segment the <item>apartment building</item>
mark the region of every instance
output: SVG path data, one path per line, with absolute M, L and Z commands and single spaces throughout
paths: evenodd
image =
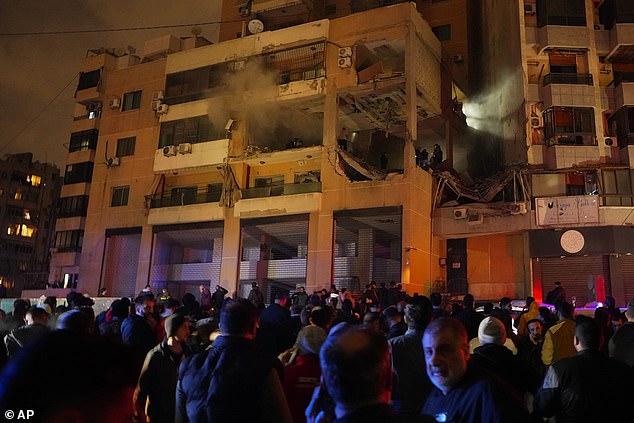
M 95 72 L 88 87 L 80 83 L 77 93 L 77 117 L 73 133 L 88 131 L 97 139 L 82 151 L 70 151 L 62 198 L 89 196 L 86 205 L 74 215 L 60 219 L 58 233 L 70 233 L 68 245 L 58 242 L 49 280 L 69 280 L 71 285 L 92 294 L 105 287 L 112 295 L 133 295 L 148 283 L 157 289 L 167 287 L 175 296 L 197 291 L 198 284 L 220 284 L 243 295 L 257 281 L 269 296 L 304 284 L 309 291 L 335 284 L 359 291 L 370 281 L 401 281 L 409 292 L 426 292 L 429 281 L 443 277 L 431 236 L 432 175 L 416 165 L 414 152 L 420 145 L 432 142 L 426 124 L 442 116 L 441 44 L 412 4 L 402 3 L 331 19 L 322 19 L 269 31 L 253 23 L 230 39 L 210 45 L 197 36 L 184 40 L 169 36 L 147 42 L 140 59 L 124 52 L 97 51 L 86 57 L 82 76 Z M 69 178 L 82 163 L 90 169 L 77 178 Z M 89 119 L 92 109 L 99 110 L 99 116 Z
M 575 297 L 577 305 L 602 301 L 606 295 L 613 295 L 621 306 L 634 296 L 633 252 L 632 153 L 631 147 L 632 101 L 629 83 L 634 63 L 634 3 L 616 0 L 602 1 L 591 0 L 533 1 L 519 2 L 484 1 L 482 15 L 490 17 L 483 26 L 484 53 L 489 71 L 482 74 L 483 91 L 491 94 L 493 101 L 484 100 L 464 105 L 469 124 L 502 139 L 501 156 L 506 166 L 517 164 L 521 167 L 514 172 L 512 190 L 501 191 L 514 202 L 510 210 L 503 204 L 477 201 L 436 210 L 434 216 L 435 234 L 447 239 L 448 263 L 451 249 L 458 243 L 458 259 L 467 262 L 473 257 L 489 256 L 488 265 L 483 269 L 466 262 L 467 274 L 455 276 L 468 279 L 470 288 L 491 299 L 503 284 L 477 283 L 488 279 L 487 273 L 499 278 L 518 281 L 529 280 L 526 291 L 539 299 L 559 281 L 565 286 L 569 297 Z M 496 256 L 512 250 L 513 262 L 502 263 Z M 492 128 L 485 112 L 493 105 L 495 120 Z M 496 185 L 490 181 L 477 195 Z M 500 175 L 498 181 L 509 176 L 510 171 Z M 499 61 L 500 55 L 508 55 L 507 59 Z M 448 282 L 453 277 L 448 269 Z
M 61 184 L 59 170 L 54 164 L 34 162 L 32 153 L 8 154 L 0 162 L 0 282 L 7 291 L 8 296 L 17 295 L 24 289 L 44 288 L 46 284 L 50 249 L 54 233 L 55 212 Z

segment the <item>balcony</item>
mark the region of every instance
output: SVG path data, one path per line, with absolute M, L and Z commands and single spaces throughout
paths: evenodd
M 530 229 L 531 212 L 525 208 L 521 209 L 517 207 L 526 203 L 498 203 L 490 205 L 472 204 L 459 207 L 442 207 L 435 210 L 433 216 L 433 235 L 447 237 L 455 237 L 471 233 L 504 233 L 520 231 Z M 462 214 L 463 209 L 466 214 Z
M 211 189 L 209 185 L 198 186 L 195 191 L 179 191 L 171 195 L 161 195 L 149 196 L 150 209 L 148 217 L 148 223 L 152 225 L 159 225 L 181 223 L 189 223 L 224 219 L 224 208 L 220 207 L 219 202 L 221 194 L 221 190 L 216 183 Z
M 273 186 L 243 189 L 242 191 L 242 199 L 234 206 L 234 217 L 260 217 L 291 214 L 307 213 L 319 210 L 321 205 L 321 182 L 313 182 L 315 183 L 293 184 L 277 185 Z
M 289 279 L 304 279 L 306 276 L 306 258 L 297 258 L 293 259 L 267 260 L 267 278 L 272 280 Z M 240 261 L 240 280 L 256 280 L 258 264 L 260 261 L 254 260 Z
M 600 152 L 596 145 L 579 145 L 578 142 L 595 142 L 594 138 L 586 137 L 576 138 L 561 136 L 555 139 L 555 143 L 551 143 L 549 147 L 545 149 L 544 155 L 546 168 L 551 169 L 571 168 L 577 166 L 594 166 L 598 165 L 600 158 Z
M 253 0 L 251 8 L 251 12 L 256 14 L 257 17 L 265 21 L 265 27 L 267 30 L 276 29 L 280 27 L 288 26 L 289 19 L 295 22 L 299 20 L 303 22 L 307 22 L 313 7 L 313 0 Z
M 215 167 L 225 162 L 228 155 L 229 139 L 220 139 L 192 144 L 187 143 L 159 148 L 155 151 L 155 155 L 153 171 L 156 173 L 179 171 L 190 169 L 209 167 Z
M 541 99 L 544 103 L 544 108 L 548 108 L 554 106 L 576 106 L 595 107 L 596 103 L 595 92 L 593 84 L 593 79 L 591 74 L 556 74 L 552 73 L 545 76 L 543 79 L 542 85 L 539 90 Z
M 600 23 L 609 31 L 610 45 L 610 51 L 606 59 L 614 63 L 631 63 L 632 54 L 634 54 L 634 9 L 631 0 L 604 0 L 599 8 Z
M 537 44 L 537 49 L 540 54 L 547 49 L 561 48 L 568 49 L 587 49 L 589 46 L 589 34 L 586 26 L 575 26 L 549 25 L 537 28 L 536 40 Z
M 634 105 L 634 72 L 628 72 L 626 73 L 615 73 L 614 82 L 615 86 L 614 91 L 615 109 L 619 110 L 622 106 L 629 105 Z
M 584 74 L 562 73 L 551 73 L 544 76 L 543 81 L 543 87 L 552 84 L 561 84 L 584 85 L 593 85 L 593 78 L 591 74 Z
M 151 271 L 151 280 L 155 280 L 175 282 L 197 280 L 205 280 L 209 281 L 214 279 L 214 274 L 219 274 L 220 268 L 220 262 L 206 262 L 204 263 L 191 263 L 169 264 L 163 264 L 153 265 Z

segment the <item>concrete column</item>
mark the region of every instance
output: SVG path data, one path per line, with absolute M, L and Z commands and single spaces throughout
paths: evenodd
M 154 235 L 152 231 L 152 227 L 149 225 L 143 227 L 140 244 L 136 279 L 135 288 L 135 292 L 140 292 L 150 281 L 151 268 L 153 251 L 153 243 Z
M 407 133 L 404 140 L 403 165 L 405 176 L 409 176 L 409 172 L 416 167 L 415 156 L 414 142 L 417 138 L 417 111 L 416 66 L 416 53 L 414 50 L 417 45 L 416 27 L 410 22 L 408 25 L 408 32 L 406 36 L 405 63 L 405 70 L 406 80 L 405 84 L 407 104 Z
M 332 271 L 333 265 L 333 228 L 334 222 L 332 213 L 311 212 L 309 216 L 308 241 L 308 252 L 306 270 L 306 291 L 311 293 L 315 290 L 330 286 L 333 279 Z
M 240 219 L 233 216 L 233 209 L 229 209 L 225 215 L 222 248 L 222 260 L 220 272 L 220 283 L 227 289 L 232 296 L 234 292 L 239 292 L 239 272 L 241 239 L 240 224 Z

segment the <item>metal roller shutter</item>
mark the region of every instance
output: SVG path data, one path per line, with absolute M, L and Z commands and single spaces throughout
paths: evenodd
M 634 256 L 621 256 L 621 260 L 624 294 L 626 303 L 633 299 L 634 299 Z
M 578 257 L 553 258 L 540 258 L 542 269 L 542 277 L 544 300 L 548 292 L 554 288 L 555 282 L 559 281 L 566 292 L 566 300 L 570 302 L 572 297 L 576 297 L 576 303 L 577 307 L 583 307 L 588 301 L 589 296 L 588 289 L 588 280 L 597 276 L 603 276 L 607 284 L 609 277 L 609 272 L 607 266 L 607 261 L 605 256 L 596 256 Z

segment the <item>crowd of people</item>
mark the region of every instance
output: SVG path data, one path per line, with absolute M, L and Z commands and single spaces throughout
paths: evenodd
M 557 297 L 555 314 L 529 297 L 522 313 L 513 312 L 509 297 L 476 311 L 474 297 L 467 293 L 460 303 L 448 304 L 441 294 L 408 296 L 396 282 L 371 284 L 358 296 L 335 286 L 308 294 L 301 286 L 290 296 L 283 292 L 273 293 L 270 305 L 265 306 L 265 297 L 255 282 L 247 298 L 228 297 L 226 288 L 200 285 L 200 295 L 185 294 L 179 302 L 165 290 L 155 295 L 148 285 L 132 302 L 127 298 L 115 299 L 107 310 L 95 316 L 92 299 L 71 291 L 64 306 L 57 306 L 57 298 L 48 297 L 33 305 L 22 299 L 15 300 L 11 314 L 0 313 L 1 348 L 0 403 L 1 410 L 33 410 L 32 421 L 115 422 L 220 422 L 341 423 L 366 422 L 539 422 L 552 417 L 558 422 L 634 421 L 634 413 L 627 402 L 634 394 L 634 299 L 623 315 L 609 296 L 592 318 L 576 314 L 564 295 Z

